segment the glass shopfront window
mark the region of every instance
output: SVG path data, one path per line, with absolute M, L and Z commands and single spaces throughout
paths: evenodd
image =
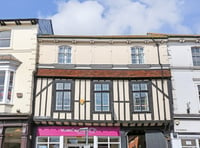
M 120 138 L 118 137 L 98 137 L 98 148 L 120 148 Z
M 6 128 L 4 134 L 5 135 L 3 144 L 3 148 L 20 148 L 21 146 L 21 139 L 22 129 L 18 127 L 14 128 Z
M 53 137 L 37 137 L 37 148 L 59 148 L 60 146 L 60 137 L 55 137 L 51 136 Z

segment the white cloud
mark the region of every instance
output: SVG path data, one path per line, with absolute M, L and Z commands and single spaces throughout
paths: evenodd
M 160 32 L 173 31 L 173 33 L 189 33 L 192 31 L 182 24 L 183 17 L 181 14 L 181 5 L 183 5 L 184 0 L 86 0 L 84 1 L 72 0 L 65 1 L 67 2 L 61 1 L 58 2 L 58 12 L 54 15 L 49 17 L 52 19 L 54 28 L 55 34 L 66 34 L 70 35 L 72 34 L 79 35 L 102 34 L 145 34 L 148 32 Z

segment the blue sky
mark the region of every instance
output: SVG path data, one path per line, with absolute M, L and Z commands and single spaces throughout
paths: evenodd
M 145 34 L 149 32 L 183 34 L 200 34 L 200 0 L 2 0 L 1 3 L 0 15 L 0 19 L 27 18 L 39 18 L 52 19 L 55 34 L 82 35 L 105 35 L 109 34 L 113 35 L 120 34 Z

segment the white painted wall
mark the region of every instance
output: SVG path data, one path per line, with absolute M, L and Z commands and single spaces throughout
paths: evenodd
M 20 25 L 16 26 L 12 25 L 11 26 L 7 25 L 8 26 L 2 26 L 1 25 L 0 30 L 11 29 L 11 46 L 7 48 L 0 48 L 0 54 L 10 54 L 22 62 L 17 69 L 15 74 L 14 85 L 13 93 L 12 98 L 12 102 L 10 105 L 0 104 L 0 112 L 9 113 L 15 113 L 19 109 L 21 113 L 30 113 L 31 111 L 32 104 L 33 82 L 33 73 L 35 70 L 36 59 L 37 39 L 37 30 L 38 26 L 36 25 Z M 20 98 L 17 98 L 16 94 L 18 93 L 22 93 L 24 97 Z
M 177 114 L 185 114 L 186 112 L 187 106 L 186 104 L 190 102 L 191 114 L 199 114 L 200 108 L 200 104 L 197 92 L 197 88 L 195 84 L 198 83 L 200 84 L 197 79 L 200 79 L 200 70 L 195 70 L 193 66 L 191 50 L 191 47 L 196 46 L 200 46 L 200 44 L 198 43 L 189 43 L 185 42 L 187 43 L 169 43 L 169 61 L 171 65 L 173 91 L 174 105 L 174 113 Z

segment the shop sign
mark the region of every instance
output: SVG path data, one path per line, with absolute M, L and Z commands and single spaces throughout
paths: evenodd
M 80 129 L 85 127 L 73 126 L 42 126 L 37 128 L 37 136 L 85 136 L 85 131 L 84 131 Z M 119 127 L 88 127 L 88 136 L 118 136 L 120 135 L 120 131 Z

